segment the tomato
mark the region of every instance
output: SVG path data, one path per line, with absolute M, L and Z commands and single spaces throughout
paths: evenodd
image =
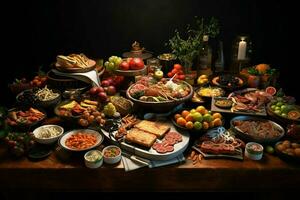
M 178 70 L 174 68 L 171 72 L 174 74 L 177 74 L 178 72 Z
M 168 74 L 167 74 L 170 79 L 174 74 L 172 72 L 168 72 Z
M 181 74 L 183 75 L 179 75 L 178 78 L 178 79 L 183 80 L 185 79 L 185 75 Z
M 181 70 L 178 70 L 178 75 L 183 75 L 185 73 Z
M 121 70 L 129 70 L 130 68 L 130 66 L 128 62 L 126 61 L 122 61 L 119 67 Z
M 179 70 L 183 69 L 181 68 L 183 67 L 179 64 L 174 64 L 174 67 L 172 68 Z

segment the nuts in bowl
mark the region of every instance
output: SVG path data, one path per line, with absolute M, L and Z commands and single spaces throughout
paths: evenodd
M 34 137 L 37 142 L 43 144 L 51 144 L 57 141 L 60 136 L 64 133 L 64 131 L 63 127 L 56 125 L 45 125 L 37 128 L 33 131 Z
M 112 145 L 105 147 L 102 152 L 103 153 L 104 161 L 105 163 L 109 164 L 113 164 L 118 163 L 121 159 L 121 150 L 118 146 Z

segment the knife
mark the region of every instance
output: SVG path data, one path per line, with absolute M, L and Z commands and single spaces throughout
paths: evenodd
M 123 151 L 122 154 L 124 156 L 128 158 L 141 164 L 149 166 L 151 162 L 150 160 L 139 157 L 135 155 L 132 155 Z

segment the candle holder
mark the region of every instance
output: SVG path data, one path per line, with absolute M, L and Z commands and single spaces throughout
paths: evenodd
M 239 73 L 242 69 L 242 68 L 250 66 L 249 65 L 251 60 L 252 50 L 252 42 L 249 37 L 250 36 L 243 35 L 241 36 L 237 36 L 233 44 L 232 61 L 233 59 L 232 71 L 235 73 Z

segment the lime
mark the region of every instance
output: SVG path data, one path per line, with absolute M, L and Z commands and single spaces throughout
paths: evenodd
M 280 107 L 284 104 L 282 102 L 278 102 L 277 101 L 276 106 Z
M 288 111 L 288 106 L 284 105 L 282 105 L 281 108 L 281 112 L 283 113 L 287 113 Z
M 281 111 L 281 107 L 280 106 L 276 106 L 275 109 L 276 110 L 277 110 Z
M 267 153 L 273 154 L 274 152 L 274 148 L 273 147 L 268 145 L 269 146 L 265 146 L 267 147 L 265 148 Z
M 281 116 L 285 118 L 289 117 L 288 116 L 286 113 L 282 113 Z
M 276 109 L 276 105 L 272 105 L 271 108 L 273 111 Z
M 207 122 L 211 122 L 213 119 L 213 118 L 210 114 L 206 114 L 203 116 L 203 120 Z
M 198 121 L 194 122 L 194 129 L 199 130 L 203 129 L 202 128 L 202 124 Z
M 281 115 L 281 113 L 280 109 L 278 110 L 273 111 L 278 115 Z

